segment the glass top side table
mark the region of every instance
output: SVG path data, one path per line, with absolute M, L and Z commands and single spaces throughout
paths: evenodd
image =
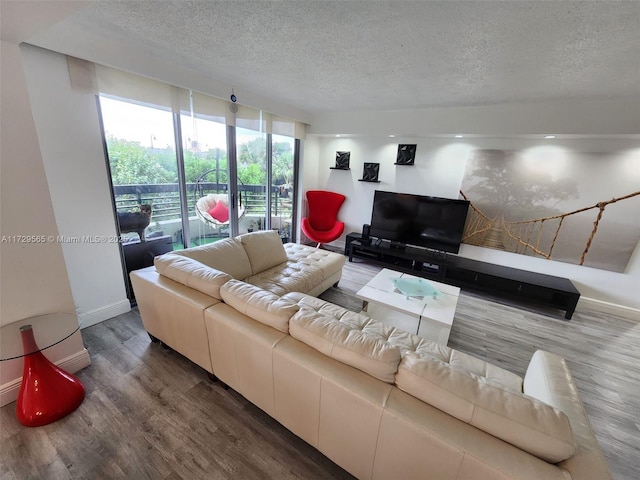
M 0 361 L 6 361 L 21 358 L 36 351 L 42 351 L 47 349 L 62 342 L 79 330 L 81 325 L 75 315 L 66 313 L 57 313 L 31 317 L 0 326 Z M 27 325 L 31 325 L 33 330 L 37 348 L 33 351 L 25 351 L 23 346 L 20 340 L 21 336 L 20 329 Z M 44 326 L 50 327 L 45 329 Z
M 24 362 L 22 381 L 16 405 L 16 414 L 19 421 L 26 426 L 42 426 L 60 419 L 75 410 L 83 401 L 85 394 L 84 386 L 77 378 L 52 363 L 41 352 L 67 339 L 79 330 L 80 326 L 76 316 L 71 314 L 56 313 L 27 318 L 0 327 L 0 361 L 5 361 L 22 358 Z

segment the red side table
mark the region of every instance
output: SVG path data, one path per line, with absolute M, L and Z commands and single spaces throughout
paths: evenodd
M 0 361 L 5 361 L 22 358 L 24 362 L 22 381 L 16 405 L 17 418 L 23 425 L 31 427 L 46 425 L 67 415 L 79 407 L 85 396 L 84 386 L 78 379 L 49 361 L 44 355 L 42 351 L 62 342 L 78 331 L 80 326 L 75 316 L 67 314 L 50 314 L 18 321 L 2 327 L 2 350 L 0 354 Z M 18 333 L 21 339 L 22 353 L 15 351 L 19 348 Z M 41 336 L 34 335 L 34 329 L 42 331 Z

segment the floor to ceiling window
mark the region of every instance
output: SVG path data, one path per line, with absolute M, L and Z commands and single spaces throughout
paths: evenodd
M 230 235 L 232 219 L 228 215 L 230 196 L 229 160 L 227 150 L 227 128 L 225 124 L 195 115 L 181 114 L 180 120 L 187 212 L 187 219 L 181 213 L 180 164 L 177 160 L 174 125 L 171 112 L 163 108 L 136 104 L 129 101 L 101 96 L 100 101 L 116 209 L 122 219 L 124 214 L 133 220 L 120 226 L 125 242 L 168 235 L 172 237 L 174 250 L 211 242 Z M 278 230 L 284 240 L 292 240 L 293 208 L 295 180 L 294 138 L 241 127 L 235 127 L 236 144 L 235 157 L 237 185 L 236 206 L 238 233 L 269 229 Z M 144 216 L 137 223 L 131 214 L 140 212 L 141 205 L 150 205 L 152 218 L 142 230 Z M 217 202 L 225 204 L 223 213 L 214 211 Z
M 190 240 L 189 245 L 194 246 L 205 244 L 230 235 L 229 193 L 228 159 L 226 141 L 226 124 L 193 115 L 189 116 L 182 114 L 181 119 L 187 202 L 189 213 L 189 226 Z
M 271 227 L 279 230 L 283 242 L 288 242 L 292 237 L 293 232 L 292 228 L 294 216 L 294 191 L 296 179 L 295 173 L 296 169 L 296 165 L 294 157 L 295 151 L 295 142 L 294 138 L 280 135 L 272 135 L 271 152 L 271 189 L 272 193 L 271 210 Z
M 172 113 L 160 107 L 154 108 L 101 96 L 100 105 L 116 210 L 123 243 L 127 243 L 138 240 L 143 241 L 156 237 L 171 236 L 173 241 L 174 249 L 183 248 L 182 229 L 182 220 L 178 182 L 178 170 Z
M 264 131 L 251 130 L 246 128 L 236 127 L 237 175 L 237 185 L 239 196 L 244 205 L 245 212 L 241 230 L 248 231 L 264 230 L 268 228 L 266 215 L 267 189 L 267 140 Z
M 149 252 L 148 240 L 175 250 L 206 244 L 230 236 L 258 230 L 272 229 L 278 231 L 283 242 L 296 241 L 295 210 L 298 139 L 302 124 L 241 105 L 230 105 L 227 101 L 101 66 L 95 66 L 99 93 L 98 97 L 113 194 L 114 207 L 122 235 L 123 257 L 127 272 L 145 265 L 130 265 L 132 246 L 137 244 L 148 262 L 157 251 Z

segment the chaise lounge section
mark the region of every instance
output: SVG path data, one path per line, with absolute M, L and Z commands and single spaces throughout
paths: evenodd
M 186 324 L 199 326 L 203 362 L 214 375 L 356 477 L 380 479 L 573 479 L 596 480 L 611 478 L 564 359 L 542 350 L 534 353 L 524 378 L 471 356 L 402 331 L 293 289 L 291 280 L 280 282 L 278 278 L 296 277 L 294 266 L 285 276 L 283 262 L 269 268 L 265 262 L 260 273 L 239 278 L 247 271 L 222 271 L 208 265 L 211 252 L 191 250 L 188 256 L 171 254 L 157 260 L 158 271 L 147 269 L 131 274 L 145 328 L 153 335 L 184 332 Z M 339 274 L 329 272 L 340 262 L 328 253 L 299 246 L 280 246 L 266 234 L 261 239 L 269 256 L 281 260 L 283 251 L 292 265 L 314 266 L 322 270 L 312 287 L 305 272 L 300 283 L 316 293 L 326 283 L 318 278 L 339 279 Z M 240 237 L 231 241 L 253 246 L 254 238 Z M 270 277 L 264 273 L 274 268 L 279 274 Z M 190 354 L 188 344 L 179 347 Z

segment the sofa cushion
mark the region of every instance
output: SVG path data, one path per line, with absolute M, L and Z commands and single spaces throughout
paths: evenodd
M 267 230 L 240 235 L 238 238 L 245 250 L 250 262 L 252 275 L 262 272 L 287 261 L 287 256 L 281 239 L 277 231 Z
M 337 273 L 338 279 L 346 258 L 343 255 L 296 244 L 288 243 L 283 246 L 287 257 L 284 262 L 257 273 L 245 279 L 246 282 L 253 284 L 278 295 L 283 295 L 290 292 L 310 293 L 329 279 L 335 279 Z
M 298 307 L 295 302 L 290 301 L 286 299 L 282 299 L 278 296 L 253 285 L 237 280 L 230 280 L 224 285 L 220 289 L 221 296 L 225 303 L 244 314 L 260 322 L 285 333 L 289 333 L 289 321 L 292 315 L 298 311 Z
M 398 388 L 455 417 L 549 462 L 555 463 L 570 457 L 575 453 L 575 443 L 570 424 L 565 414 L 549 405 L 524 395 L 519 387 L 522 379 L 515 380 L 512 374 L 482 361 L 456 351 L 449 349 L 448 361 L 426 353 L 406 353 L 401 361 L 395 381 Z
M 229 274 L 210 267 L 190 258 L 180 255 L 170 253 L 154 257 L 154 264 L 156 269 L 159 274 L 208 295 L 221 300 L 220 287 L 225 283 L 233 278 Z
M 277 295 L 283 295 L 287 293 L 296 291 L 305 293 L 310 291 L 316 286 L 322 283 L 323 279 L 323 273 L 316 267 L 309 267 L 304 265 L 291 262 L 285 262 L 251 276 L 244 280 L 247 282 L 269 291 Z
M 359 327 L 359 323 L 368 323 L 372 321 L 370 318 L 314 298 L 294 293 L 286 295 L 282 299 L 298 299 L 299 311 L 291 317 L 289 324 L 290 335 L 322 353 L 328 356 L 358 369 L 378 379 L 388 383 L 393 383 L 401 356 L 399 349 L 378 336 L 368 334 Z M 345 317 L 351 321 L 340 321 Z M 362 317 L 360 322 L 356 321 L 358 317 Z
M 311 268 L 320 271 L 323 279 L 327 279 L 341 271 L 345 263 L 346 259 L 344 255 L 329 251 L 294 243 L 288 243 L 284 245 L 286 253 L 288 266 L 296 265 L 299 268 Z
M 250 261 L 240 241 L 235 238 L 227 238 L 213 243 L 187 249 L 174 252 L 172 254 L 188 257 L 198 261 L 208 266 L 227 273 L 236 279 L 243 280 L 252 274 Z

